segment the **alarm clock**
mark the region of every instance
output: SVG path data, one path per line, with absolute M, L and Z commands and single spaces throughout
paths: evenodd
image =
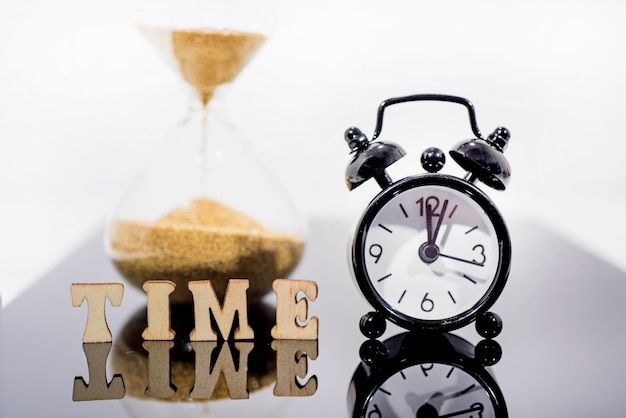
M 362 334 L 374 339 L 383 334 L 388 320 L 408 330 L 429 330 L 448 331 L 460 328 L 475 320 L 478 332 L 485 337 L 494 338 L 500 331 L 503 323 L 498 316 L 488 311 L 502 292 L 509 274 L 511 258 L 511 241 L 506 224 L 493 202 L 476 184 L 481 183 L 497 190 L 504 190 L 510 177 L 510 166 L 503 154 L 510 137 L 509 131 L 501 126 L 484 138 L 477 125 L 474 107 L 469 100 L 456 96 L 422 94 L 389 99 L 382 102 L 378 109 L 376 129 L 370 141 L 359 128 L 351 127 L 345 131 L 345 139 L 353 155 L 346 171 L 346 184 L 351 191 L 373 177 L 382 190 L 368 205 L 357 224 L 350 250 L 352 272 L 360 291 L 375 310 L 363 316 L 360 323 Z M 385 109 L 390 105 L 415 101 L 439 101 L 457 103 L 467 108 L 474 138 L 457 143 L 448 154 L 467 172 L 465 178 L 439 173 L 445 164 L 445 154 L 438 148 L 427 148 L 421 156 L 421 164 L 426 172 L 393 181 L 386 168 L 407 154 L 398 144 L 377 140 L 382 130 Z
M 362 360 L 354 372 L 348 392 L 348 402 L 349 416 L 356 418 L 406 417 L 416 418 L 459 417 L 506 418 L 508 414 L 504 397 L 487 364 L 495 364 L 499 358 L 491 358 L 489 353 L 500 348 L 495 340 L 483 340 L 476 347 L 460 337 L 447 333 L 413 331 L 396 335 L 383 342 L 371 340 L 363 344 L 361 351 Z M 493 350 L 480 350 L 481 345 L 491 346 Z

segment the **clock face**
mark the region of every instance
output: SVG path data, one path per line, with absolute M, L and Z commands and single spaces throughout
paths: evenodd
M 487 418 L 496 416 L 488 391 L 476 379 L 466 372 L 456 366 L 440 363 L 418 364 L 402 370 L 388 378 L 373 394 L 367 406 L 366 417 L 410 417 L 423 418 L 447 416 L 452 417 L 478 417 Z
M 508 235 L 502 219 L 486 196 L 472 185 L 459 179 L 436 175 L 410 178 L 372 203 L 365 214 L 355 241 L 354 267 L 357 278 L 361 277 L 360 285 L 369 301 L 411 322 L 416 321 L 426 324 L 440 324 L 466 317 L 480 307 L 493 302 L 503 287 L 508 271 Z

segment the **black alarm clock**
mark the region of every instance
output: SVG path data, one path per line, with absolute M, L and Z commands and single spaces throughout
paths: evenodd
M 356 126 L 346 129 L 345 139 L 354 155 L 346 171 L 346 184 L 351 191 L 373 177 L 383 189 L 369 204 L 358 222 L 350 250 L 353 274 L 360 290 L 374 310 L 361 318 L 361 330 L 367 337 L 376 338 L 384 332 L 388 320 L 406 329 L 449 331 L 460 328 L 475 320 L 480 334 L 491 339 L 500 332 L 502 324 L 498 316 L 487 311 L 501 294 L 509 274 L 511 258 L 511 241 L 505 222 L 490 198 L 476 184 L 480 182 L 498 190 L 504 190 L 510 177 L 510 167 L 503 154 L 510 137 L 509 131 L 501 126 L 484 139 L 478 128 L 473 105 L 470 101 L 456 96 L 424 94 L 389 99 L 380 103 L 375 133 L 370 141 Z M 462 104 L 467 108 L 474 138 L 459 143 L 452 148 L 450 155 L 468 174 L 463 178 L 440 173 L 445 164 L 445 155 L 439 148 L 427 148 L 421 156 L 421 165 L 427 172 L 393 181 L 385 169 L 406 155 L 398 144 L 376 140 L 381 133 L 385 107 L 395 104 L 415 101 L 441 101 Z
M 348 392 L 348 402 L 349 416 L 355 418 L 380 418 L 387 417 L 428 418 L 459 417 L 504 418 L 509 416 L 503 394 L 488 366 L 498 361 L 499 357 L 492 357 L 493 352 L 501 353 L 499 345 L 493 340 L 483 340 L 475 347 L 467 341 L 453 334 L 433 332 L 406 332 L 394 336 L 383 342 L 371 340 L 363 344 L 361 351 L 362 361 L 355 370 Z

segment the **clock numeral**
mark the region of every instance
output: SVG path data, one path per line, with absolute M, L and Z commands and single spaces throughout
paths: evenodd
M 369 253 L 371 256 L 375 258 L 375 259 L 374 263 L 378 263 L 383 252 L 383 249 L 381 245 L 377 244 L 372 244 L 369 248 Z
M 406 288 L 402 293 L 397 303 L 399 304 L 399 302 L 400 304 L 405 295 L 407 291 Z
M 485 249 L 483 245 L 479 244 L 477 244 L 471 249 L 475 252 L 478 248 L 479 250 L 479 255 L 482 256 L 482 261 L 478 261 L 475 259 L 473 259 L 474 262 L 483 266 L 486 260 Z
M 382 228 L 384 230 L 390 233 L 393 233 L 393 231 L 384 225 L 379 223 L 378 226 Z
M 434 308 L 434 302 L 433 300 L 428 298 L 428 294 L 427 292 L 422 300 L 420 307 L 425 312 L 431 312 Z
M 453 374 L 452 373 L 455 369 L 455 367 L 451 367 L 449 371 L 446 376 L 446 378 L 451 378 L 449 377 Z
M 420 368 L 425 377 L 428 377 L 428 372 L 432 370 L 434 366 L 434 364 L 430 363 L 432 364 L 424 364 L 420 365 Z
M 440 216 L 436 212 L 439 206 L 440 200 L 435 196 L 429 196 L 424 201 L 424 197 L 422 197 L 415 202 L 419 207 L 419 215 L 424 217 L 425 213 L 425 206 L 431 206 L 431 211 L 433 216 Z
M 382 418 L 382 413 L 380 410 L 380 409 L 377 404 L 374 404 L 373 406 L 373 410 L 368 413 L 367 418 Z

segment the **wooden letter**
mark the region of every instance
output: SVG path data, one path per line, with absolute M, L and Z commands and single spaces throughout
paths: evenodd
M 316 282 L 303 280 L 276 279 L 273 283 L 273 288 L 277 296 L 276 305 L 276 324 L 271 331 L 271 336 L 275 339 L 283 339 L 314 340 L 318 338 L 318 317 L 313 317 L 304 325 L 299 325 L 298 321 L 303 324 L 307 319 L 308 315 L 308 304 L 306 298 L 312 301 L 317 298 L 318 290 Z M 307 298 L 303 297 L 297 300 L 298 291 L 302 291 Z
M 106 299 L 108 298 L 113 306 L 117 307 L 121 305 L 124 287 L 121 283 L 72 283 L 71 288 L 72 306 L 79 307 L 86 298 L 88 306 L 87 322 L 82 340 L 85 343 L 112 342 L 112 336 L 106 321 L 105 309 Z
M 148 353 L 148 386 L 145 391 L 145 394 L 150 397 L 165 399 L 170 398 L 176 394 L 176 387 L 171 384 L 171 373 L 170 350 L 175 344 L 170 341 L 146 341 L 141 345 Z
M 228 339 L 232 328 L 235 314 L 238 310 L 238 318 L 239 326 L 234 333 L 234 340 L 254 339 L 254 333 L 248 322 L 246 293 L 250 282 L 246 279 L 230 279 L 227 287 L 222 305 L 220 305 L 213 287 L 209 280 L 189 282 L 188 286 L 193 295 L 194 305 L 195 328 L 190 332 L 190 341 L 216 341 L 218 336 L 211 326 L 211 315 L 212 315 L 224 339 Z
M 125 396 L 125 388 L 123 379 L 121 374 L 115 374 L 110 383 L 107 382 L 106 371 L 106 366 L 107 360 L 112 344 L 110 343 L 103 343 L 83 344 L 83 350 L 87 360 L 89 383 L 88 385 L 82 377 L 75 377 L 72 398 L 73 401 L 121 399 Z
M 219 344 L 216 342 L 191 342 L 192 347 L 196 353 L 195 384 L 189 396 L 193 399 L 209 399 L 213 394 L 219 379 L 220 374 L 223 374 L 230 399 L 249 399 L 249 394 L 247 387 L 248 359 L 249 354 L 255 345 L 251 342 L 234 343 L 234 347 L 239 351 L 239 363 L 236 369 L 229 344 L 225 342 Z M 211 364 L 211 358 L 213 350 L 218 350 L 219 354 L 214 364 Z
M 273 392 L 275 396 L 311 396 L 317 391 L 317 378 L 315 375 L 308 379 L 305 384 L 300 384 L 298 378 L 302 379 L 306 378 L 308 367 L 307 357 L 313 360 L 317 358 L 318 352 L 317 341 L 313 340 L 274 340 L 271 345 L 272 349 L 276 351 L 277 355 L 276 365 L 277 369 L 277 380 Z
M 147 294 L 147 319 L 148 325 L 142 333 L 143 340 L 174 340 L 175 333 L 170 327 L 170 309 L 169 296 L 174 290 L 176 286 L 172 281 L 156 280 L 154 281 L 146 281 L 142 287 Z

